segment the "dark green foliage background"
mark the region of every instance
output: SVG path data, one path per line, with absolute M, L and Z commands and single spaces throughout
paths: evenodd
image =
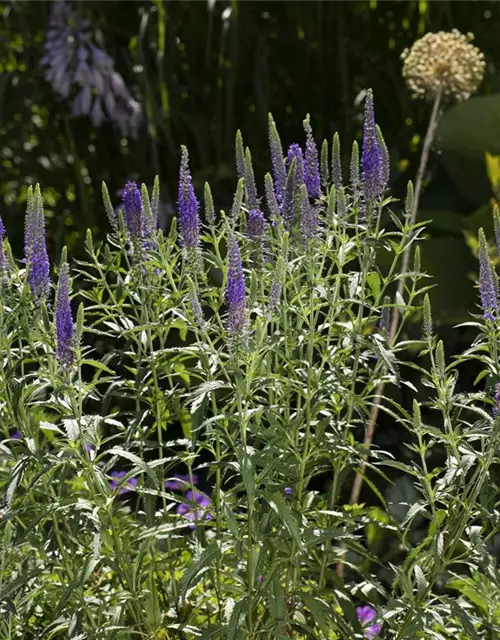
M 487 112 L 473 100 L 446 128 L 442 155 L 432 159 L 429 175 L 431 182 L 422 203 L 421 218 L 433 218 L 429 230 L 432 236 L 424 248 L 424 265 L 442 285 L 432 301 L 442 323 L 463 319 L 476 303 L 472 280 L 476 262 L 464 240 L 464 230 L 475 231 L 488 215 L 483 206 L 491 195 L 484 167 L 484 150 L 500 152 L 500 112 L 497 35 L 500 29 L 500 8 L 497 2 L 223 2 L 94 2 L 86 0 L 73 4 L 78 12 L 89 19 L 96 39 L 115 60 L 116 67 L 144 106 L 146 118 L 138 140 L 122 140 L 109 123 L 94 130 L 88 118 L 72 118 L 70 101 L 59 101 L 44 78 L 40 65 L 51 2 L 4 2 L 0 8 L 0 148 L 2 213 L 14 244 L 20 249 L 26 184 L 39 179 L 43 187 L 50 221 L 51 251 L 55 257 L 65 241 L 75 255 L 86 227 L 105 232 L 107 224 L 99 195 L 100 180 L 106 180 L 113 194 L 130 177 L 150 182 L 157 172 L 161 177 L 166 217 L 173 215 L 180 144 L 189 145 L 198 193 L 205 179 L 209 180 L 220 207 L 226 207 L 235 186 L 233 147 L 235 129 L 242 128 L 245 142 L 252 148 L 260 188 L 268 161 L 266 125 L 268 111 L 272 111 L 285 144 L 302 139 L 301 119 L 309 111 L 318 141 L 339 130 L 346 154 L 353 138 L 360 138 L 362 92 L 371 85 L 375 93 L 377 116 L 391 152 L 393 191 L 402 196 L 406 182 L 415 175 L 421 139 L 425 131 L 430 106 L 412 100 L 402 80 L 400 53 L 425 31 L 454 28 L 475 33 L 475 42 L 486 54 L 488 71 L 479 93 L 494 95 Z

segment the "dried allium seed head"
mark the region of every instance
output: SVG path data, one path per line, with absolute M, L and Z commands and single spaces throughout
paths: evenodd
M 443 97 L 454 98 L 461 102 L 467 99 L 476 92 L 483 78 L 485 70 L 485 63 L 484 56 L 479 49 L 471 44 L 473 37 L 471 33 L 464 35 L 455 29 L 450 32 L 427 33 L 415 42 L 411 48 L 404 51 L 401 56 L 403 62 L 403 76 L 409 88 L 416 97 L 433 97 L 441 90 Z

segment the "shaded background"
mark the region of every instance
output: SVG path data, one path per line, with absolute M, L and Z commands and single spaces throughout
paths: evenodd
M 82 250 L 82 236 L 88 226 L 102 234 L 108 225 L 100 199 L 100 182 L 105 179 L 117 204 L 121 185 L 130 178 L 152 183 L 155 173 L 161 177 L 164 218 L 174 214 L 179 145 L 186 144 L 190 150 L 195 185 L 200 196 L 204 180 L 210 181 L 218 207 L 226 207 L 236 186 L 233 154 L 235 129 L 240 128 L 253 153 L 258 183 L 263 193 L 263 174 L 268 170 L 267 113 L 272 111 L 285 146 L 303 137 L 302 118 L 310 112 L 317 142 L 339 130 L 346 167 L 352 139 L 361 137 L 362 101 L 367 87 L 374 88 L 377 119 L 385 135 L 392 159 L 392 190 L 397 197 L 403 196 L 407 180 L 415 176 L 421 142 L 431 107 L 423 101 L 412 100 L 401 76 L 400 53 L 426 31 L 457 29 L 475 32 L 475 43 L 487 57 L 487 74 L 477 97 L 458 108 L 448 105 L 440 126 L 437 149 L 431 160 L 419 219 L 432 219 L 423 249 L 424 267 L 434 275 L 439 286 L 433 294 L 434 311 L 443 328 L 466 318 L 476 305 L 474 241 L 479 225 L 489 225 L 491 189 L 484 163 L 484 152 L 500 153 L 500 45 L 500 5 L 495 2 L 340 2 L 249 2 L 205 1 L 96 2 L 86 0 L 67 4 L 89 22 L 88 30 L 94 42 L 109 54 L 132 95 L 142 104 L 143 120 L 136 139 L 121 136 L 118 128 L 109 122 L 95 128 L 88 116 L 72 116 L 75 93 L 61 100 L 45 77 L 40 63 L 53 2 L 4 2 L 0 7 L 0 210 L 18 256 L 22 246 L 26 184 L 41 181 L 46 202 L 52 256 L 57 256 L 65 242 L 74 257 Z

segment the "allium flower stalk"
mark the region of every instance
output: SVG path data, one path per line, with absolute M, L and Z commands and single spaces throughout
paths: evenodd
M 229 263 L 227 291 L 226 295 L 228 308 L 228 319 L 229 329 L 232 335 L 236 336 L 242 333 L 245 328 L 247 320 L 246 295 L 246 286 L 239 246 L 234 235 L 230 237 L 228 247 L 228 259 Z
M 32 292 L 38 303 L 48 295 L 50 283 L 49 275 L 50 267 L 46 246 L 45 225 L 42 196 L 39 185 L 37 184 L 34 191 L 29 187 L 27 199 L 27 211 L 25 221 L 25 260 L 27 267 L 27 280 Z
M 275 193 L 278 204 L 281 205 L 284 195 L 286 179 L 286 171 L 281 141 L 274 121 L 271 114 L 269 114 L 269 138 L 271 159 L 274 182 Z
M 309 197 L 313 199 L 320 198 L 321 188 L 318 153 L 317 147 L 312 134 L 309 115 L 307 115 L 303 122 L 304 129 L 306 133 L 306 140 L 304 160 L 304 181 L 306 185 Z
M 361 160 L 363 177 L 363 187 L 366 204 L 378 198 L 381 194 L 383 190 L 383 161 L 379 143 L 377 137 L 374 111 L 373 94 L 370 88 L 366 94 L 365 105 L 362 156 Z
M 179 221 L 180 242 L 183 247 L 187 249 L 194 249 L 198 247 L 200 242 L 200 232 L 199 203 L 196 197 L 192 182 L 192 178 L 189 166 L 189 158 L 187 148 L 184 146 L 181 147 L 181 162 L 179 175 L 178 198 L 177 204 Z
M 381 633 L 382 627 L 381 623 L 373 623 L 377 616 L 376 610 L 372 607 L 368 605 L 356 607 L 356 614 L 359 622 L 363 629 L 364 637 L 368 640 L 372 640 Z
M 142 111 L 140 103 L 133 99 L 121 75 L 114 70 L 114 62 L 109 55 L 95 44 L 89 32 L 89 22 L 80 18 L 64 0 L 58 0 L 51 3 L 50 25 L 46 35 L 44 47 L 46 54 L 41 60 L 41 64 L 45 69 L 45 76 L 55 92 L 63 98 L 68 98 L 74 88 L 77 92 L 73 102 L 72 112 L 74 116 L 90 116 L 93 125 L 97 127 L 107 118 L 118 126 L 122 135 L 136 137 L 142 120 Z
M 63 367 L 68 367 L 72 365 L 75 359 L 74 340 L 74 322 L 71 309 L 70 298 L 70 278 L 69 267 L 66 261 L 62 263 L 60 270 L 56 296 L 55 324 L 56 326 L 56 351 L 58 360 Z
M 498 308 L 498 300 L 497 291 L 489 257 L 487 243 L 482 227 L 479 231 L 479 283 L 481 302 L 481 306 L 483 310 L 483 318 L 493 320 Z

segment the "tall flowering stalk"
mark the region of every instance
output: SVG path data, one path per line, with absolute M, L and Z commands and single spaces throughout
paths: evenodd
M 306 141 L 304 159 L 304 181 L 306 185 L 309 197 L 315 199 L 320 198 L 321 189 L 321 185 L 318 154 L 317 146 L 314 140 L 310 123 L 310 119 L 308 114 L 303 122 L 304 129 L 306 133 Z
M 177 206 L 178 210 L 179 221 L 180 241 L 182 246 L 187 249 L 196 249 L 200 243 L 200 232 L 199 203 L 196 197 L 192 182 L 192 178 L 189 166 L 189 158 L 187 148 L 184 146 L 181 147 L 181 162 L 179 175 L 178 196 Z
M 493 320 L 497 312 L 498 304 L 497 288 L 495 284 L 494 276 L 488 254 L 488 248 L 483 228 L 479 229 L 479 285 L 481 301 L 481 305 L 483 312 L 483 318 Z
M 269 139 L 271 159 L 274 182 L 275 193 L 278 204 L 281 205 L 284 196 L 286 177 L 286 170 L 281 141 L 274 121 L 271 114 L 269 114 Z
M 49 274 L 50 270 L 50 265 L 46 245 L 45 222 L 42 197 L 39 185 L 37 184 L 34 190 L 30 187 L 27 196 L 27 210 L 25 222 L 25 260 L 27 267 L 27 278 L 30 288 L 38 303 L 48 295 L 50 284 Z
M 125 224 L 130 235 L 133 241 L 139 240 L 143 237 L 144 229 L 144 218 L 143 203 L 141 193 L 135 181 L 130 181 L 125 184 L 123 195 L 123 211 Z
M 295 180 L 295 184 L 297 188 L 304 182 L 304 161 L 302 149 L 297 143 L 290 144 L 287 154 L 287 159 L 286 164 L 289 169 L 294 158 L 296 161 Z
M 68 367 L 72 365 L 75 357 L 74 344 L 74 336 L 75 330 L 70 301 L 70 277 L 69 266 L 65 259 L 65 254 L 61 265 L 56 295 L 55 323 L 56 327 L 56 342 L 57 346 L 56 351 L 58 360 L 63 367 Z
M 228 251 L 228 263 L 229 261 L 227 292 L 226 296 L 228 308 L 228 324 L 231 334 L 235 337 L 242 333 L 246 325 L 247 319 L 246 296 L 246 288 L 245 277 L 243 271 L 239 245 L 235 236 L 233 235 L 229 238 Z
M 0 278 L 3 278 L 7 267 L 5 251 L 3 241 L 5 234 L 5 228 L 2 219 L 0 215 Z
M 369 89 L 366 96 L 365 103 L 362 154 L 361 158 L 364 196 L 367 204 L 378 198 L 383 190 L 383 160 L 379 142 L 377 136 L 374 111 L 373 92 Z

